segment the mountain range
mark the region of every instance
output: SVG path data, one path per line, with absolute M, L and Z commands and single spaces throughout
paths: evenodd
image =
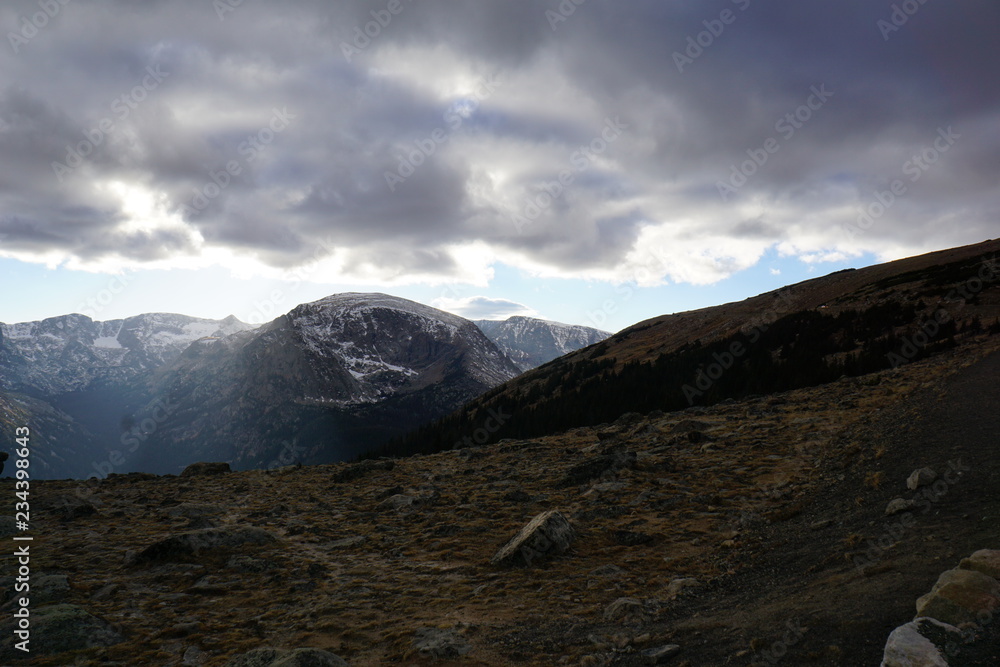
M 528 361 L 542 363 L 603 333 L 534 319 L 491 323 L 485 327 L 504 345 L 502 351 L 473 322 L 411 301 L 380 294 L 340 294 L 302 306 L 258 328 L 230 316 L 220 321 L 157 313 L 98 323 L 78 313 L 29 323 L 0 324 L 0 421 L 34 424 L 39 434 L 33 466 L 36 477 L 76 477 L 126 471 L 175 472 L 198 459 L 226 460 L 236 467 L 265 467 L 297 462 L 314 463 L 350 459 L 427 421 L 445 415 L 490 388 L 516 376 Z

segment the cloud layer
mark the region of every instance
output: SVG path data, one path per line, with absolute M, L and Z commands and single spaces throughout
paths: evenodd
M 74 2 L 11 2 L 0 8 L 0 24 L 8 31 L 0 62 L 0 254 L 23 259 L 92 269 L 149 266 L 239 265 L 244 271 L 279 272 L 309 266 L 313 276 L 331 282 L 487 282 L 497 261 L 540 275 L 617 281 L 711 283 L 753 265 L 771 248 L 812 263 L 871 251 L 884 258 L 996 237 L 1000 207 L 1000 88 L 991 84 L 1000 58 L 993 34 L 1000 8 L 989 2 L 844 2 L 735 0 L 655 2 L 489 0 L 458 5 L 444 0 L 361 2 Z

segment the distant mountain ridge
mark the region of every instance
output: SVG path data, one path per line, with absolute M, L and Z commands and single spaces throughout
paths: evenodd
M 475 324 L 524 372 L 569 353 L 602 341 L 611 336 L 611 333 L 585 326 L 571 325 L 523 316 L 513 316 L 505 320 L 476 320 Z
M 165 314 L 148 314 L 103 323 L 78 314 L 0 327 L 0 446 L 8 445 L 5 425 L 35 424 L 39 430 L 34 471 L 37 476 L 83 476 L 127 471 L 176 472 L 195 460 L 227 460 L 236 468 L 333 461 L 354 457 L 390 437 L 450 411 L 521 372 L 471 321 L 427 306 L 387 295 L 346 293 L 303 304 L 270 323 L 255 328 L 232 317 L 219 321 Z

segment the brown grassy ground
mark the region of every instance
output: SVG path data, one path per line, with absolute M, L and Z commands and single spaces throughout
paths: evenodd
M 712 408 L 646 416 L 533 440 L 401 460 L 394 467 L 339 484 L 332 477 L 346 465 L 234 473 L 217 477 L 137 479 L 122 475 L 100 483 L 91 493 L 99 513 L 69 521 L 36 514 L 33 572 L 67 574 L 72 588 L 68 599 L 118 627 L 127 640 L 113 647 L 33 659 L 35 665 L 180 665 L 185 651 L 193 664 L 222 665 L 233 655 L 259 646 L 326 648 L 356 665 L 423 664 L 412 648 L 419 628 L 451 629 L 473 648 L 465 657 L 436 663 L 463 665 L 641 664 L 636 651 L 669 643 L 684 647 L 676 665 L 746 665 L 795 627 L 795 643 L 777 665 L 876 665 L 890 629 L 912 618 L 915 599 L 930 588 L 938 574 L 978 548 L 1000 548 L 1000 458 L 996 446 L 1000 340 L 993 336 L 894 371 Z M 281 538 L 276 545 L 200 556 L 192 562 L 127 567 L 126 554 L 195 525 L 260 525 Z M 904 480 L 913 469 L 928 465 L 941 471 L 958 458 L 970 469 L 864 570 L 851 560 L 887 531 L 883 509 L 893 497 L 908 497 Z M 531 517 L 550 508 L 563 511 L 580 534 L 572 553 L 530 569 L 498 570 L 487 565 L 491 555 Z M 570 468 L 613 446 L 637 453 L 637 465 L 564 489 L 558 483 Z M 608 604 L 624 596 L 642 601 L 643 615 L 612 622 L 603 617 Z M 76 481 L 35 482 L 33 500 L 87 490 Z M 423 503 L 400 511 L 378 507 L 392 492 L 422 497 Z M 613 531 L 643 533 L 649 542 L 624 547 Z M 673 596 L 669 583 L 680 578 L 696 578 L 698 586 Z M 4 502 L 13 502 L 13 481 L 0 481 Z

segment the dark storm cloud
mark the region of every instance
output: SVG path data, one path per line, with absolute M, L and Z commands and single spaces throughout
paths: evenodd
M 845 2 L 734 0 L 614 3 L 605 1 L 377 2 L 244 2 L 220 13 L 212 3 L 153 2 L 137 3 L 73 0 L 32 32 L 37 2 L 8 2 L 0 12 L 7 37 L 0 58 L 0 250 L 23 257 L 141 262 L 196 256 L 221 247 L 283 269 L 310 262 L 335 246 L 342 271 L 393 281 L 412 274 L 448 277 L 495 258 L 560 275 L 626 276 L 648 247 L 666 248 L 655 265 L 673 279 L 699 280 L 686 256 L 699 253 L 727 267 L 747 266 L 776 243 L 790 253 L 920 250 L 996 236 L 1000 89 L 990 84 L 999 60 L 994 35 L 1000 9 L 988 2 Z M 858 215 L 897 180 L 907 191 L 871 226 L 857 228 Z M 489 251 L 469 255 L 461 249 L 474 245 Z

